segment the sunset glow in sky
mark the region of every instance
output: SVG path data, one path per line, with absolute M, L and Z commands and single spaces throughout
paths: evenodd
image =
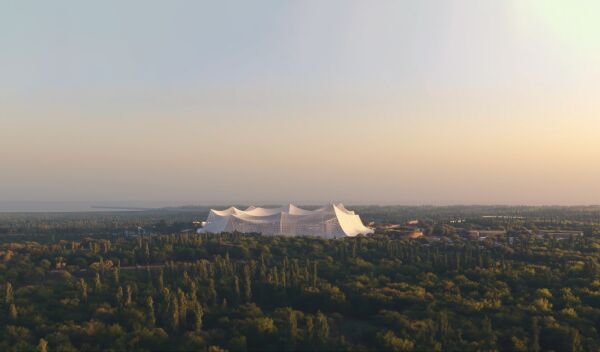
M 22 1 L 7 2 L 0 6 L 0 201 L 34 201 L 179 200 L 198 204 L 239 202 L 266 203 L 314 203 L 333 202 L 382 204 L 600 204 L 600 2 L 591 0 L 329 1 Z

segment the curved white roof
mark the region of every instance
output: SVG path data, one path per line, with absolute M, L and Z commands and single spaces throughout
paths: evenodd
M 251 206 L 244 210 L 231 207 L 224 210 L 210 210 L 205 226 L 197 231 L 204 232 L 216 233 L 237 231 L 240 232 L 258 232 L 268 235 L 310 235 L 331 238 L 345 236 L 351 236 L 371 234 L 373 230 L 364 226 L 359 216 L 352 211 L 347 210 L 342 203 L 325 206 L 312 211 L 300 208 L 292 204 L 276 208 L 266 208 Z

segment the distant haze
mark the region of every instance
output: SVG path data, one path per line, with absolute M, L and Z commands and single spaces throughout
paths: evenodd
M 319 204 L 332 201 L 359 204 L 600 204 L 600 2 L 591 0 L 341 1 L 28 1 L 7 1 L 0 12 L 0 202 L 55 201 L 161 201 L 170 204 L 280 203 Z

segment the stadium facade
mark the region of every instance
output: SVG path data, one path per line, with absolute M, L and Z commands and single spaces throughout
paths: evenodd
M 291 204 L 287 206 L 276 208 L 264 208 L 251 206 L 244 211 L 233 207 L 223 210 L 217 210 L 211 209 L 203 227 L 198 229 L 198 233 L 218 233 L 227 232 L 260 233 L 264 235 L 303 236 L 315 236 L 327 238 L 350 237 L 371 234 L 373 230 L 365 226 L 358 215 L 353 211 L 348 210 L 341 204 L 333 204 L 314 210 L 306 210 Z

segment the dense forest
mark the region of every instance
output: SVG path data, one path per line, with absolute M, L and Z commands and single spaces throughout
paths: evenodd
M 533 234 L 522 230 L 525 221 L 486 218 L 468 228 L 497 227 L 503 222 L 508 235 L 491 238 L 462 237 L 460 227 L 432 222 L 423 238 L 411 239 L 381 232 L 369 237 L 328 240 L 306 237 L 272 237 L 234 233 L 209 235 L 184 232 L 168 233 L 181 219 L 165 222 L 153 216 L 145 226 L 157 230 L 141 235 L 124 235 L 121 220 L 115 220 L 116 228 L 83 235 L 61 230 L 3 236 L 0 246 L 0 335 L 0 351 L 157 350 L 326 350 L 453 351 L 478 350 L 537 351 L 544 350 L 567 351 L 599 350 L 600 319 L 600 240 L 594 230 L 595 214 L 586 220 L 540 220 L 535 226 L 550 224 L 583 228 L 582 235 L 557 236 Z M 438 233 L 440 228 L 452 233 Z

